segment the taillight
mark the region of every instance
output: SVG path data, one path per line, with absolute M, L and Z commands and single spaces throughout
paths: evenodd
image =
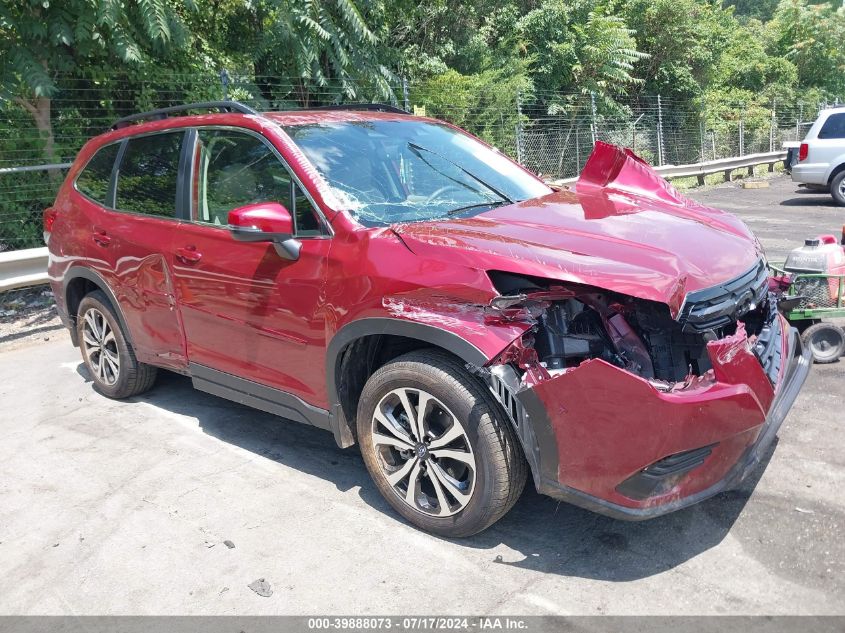
M 803 161 L 807 159 L 808 155 L 808 143 L 801 143 L 799 150 L 799 155 L 798 157 L 799 161 Z
M 45 244 L 49 242 L 49 238 L 52 231 L 53 225 L 58 215 L 58 211 L 52 207 L 47 207 L 43 213 L 43 235 Z

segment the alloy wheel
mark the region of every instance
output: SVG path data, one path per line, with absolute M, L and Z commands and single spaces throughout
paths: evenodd
M 102 312 L 94 308 L 90 308 L 85 312 L 82 336 L 82 342 L 89 367 L 95 374 L 99 381 L 106 385 L 114 385 L 118 379 L 120 371 L 120 359 L 114 332 Z
M 372 438 L 378 462 L 388 482 L 396 494 L 415 510 L 431 516 L 442 517 L 454 515 L 466 507 L 472 497 L 476 476 L 476 460 L 466 432 L 460 421 L 439 399 L 424 390 L 411 388 L 398 388 L 387 393 L 376 406 L 372 421 Z

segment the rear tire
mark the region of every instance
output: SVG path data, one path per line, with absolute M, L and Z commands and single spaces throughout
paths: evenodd
M 830 188 L 830 192 L 835 201 L 840 205 L 845 205 L 845 169 L 832 179 Z
M 92 379 L 96 391 L 110 398 L 117 399 L 127 398 L 148 391 L 154 384 L 158 368 L 137 361 L 134 351 L 127 340 L 114 310 L 105 294 L 98 290 L 90 293 L 83 298 L 79 305 L 76 322 L 77 334 L 84 363 Z
M 399 514 L 420 529 L 445 537 L 466 537 L 484 530 L 504 515 L 518 499 L 526 481 L 527 465 L 511 425 L 502 409 L 480 382 L 468 373 L 462 363 L 449 354 L 436 350 L 421 350 L 406 354 L 378 369 L 367 382 L 360 397 L 357 415 L 357 432 L 364 461 L 380 493 Z M 423 416 L 418 414 L 422 402 Z
M 812 352 L 815 363 L 822 364 L 835 363 L 845 352 L 845 330 L 831 323 L 821 322 L 812 325 L 803 332 L 801 336 L 804 343 Z

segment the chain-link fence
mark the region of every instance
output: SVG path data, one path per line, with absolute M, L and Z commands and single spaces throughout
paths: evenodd
M 354 101 L 387 101 L 411 111 L 447 120 L 483 138 L 533 171 L 549 179 L 577 176 L 597 139 L 629 147 L 653 164 L 683 164 L 779 149 L 784 141 L 801 139 L 823 103 L 724 104 L 709 109 L 651 95 L 612 101 L 600 100 L 589 94 L 551 94 L 503 89 L 422 84 L 412 85 L 400 80 L 387 98 L 374 87 L 308 86 L 299 80 L 223 73 L 219 75 L 150 74 L 140 78 L 114 72 L 95 79 L 66 74 L 56 77 L 57 92 L 49 99 L 24 98 L 0 99 L 0 251 L 41 246 L 41 211 L 52 202 L 64 173 L 62 168 L 38 169 L 40 165 L 58 165 L 71 162 L 83 143 L 105 130 L 118 118 L 141 111 L 198 101 L 236 99 L 260 110 L 277 110 Z

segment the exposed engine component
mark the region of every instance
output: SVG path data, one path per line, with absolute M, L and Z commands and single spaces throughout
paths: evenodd
M 645 343 L 649 349 L 654 366 L 654 378 L 671 382 L 681 381 L 691 374 L 699 376 L 711 368 L 711 364 L 706 348 L 707 341 L 721 338 L 728 333 L 725 328 L 700 334 L 685 333 L 681 325 L 672 319 L 666 307 L 647 302 L 639 302 L 637 309 L 630 317 L 633 324 L 641 334 Z
M 575 366 L 590 358 L 601 358 L 616 365 L 624 366 L 624 362 L 613 351 L 613 344 L 603 327 L 600 315 L 575 298 L 554 303 L 540 316 L 535 343 L 535 348 L 540 359 L 548 369 L 562 369 Z
M 544 369 L 552 373 L 577 366 L 589 359 L 600 359 L 645 378 L 668 383 L 684 382 L 692 376 L 703 376 L 712 366 L 706 343 L 734 334 L 738 325 L 735 318 L 723 326 L 698 332 L 685 331 L 684 326 L 673 318 L 665 305 L 588 288 L 556 287 L 537 280 L 508 275 L 493 278 L 514 294 L 500 297 L 498 302 L 515 316 L 529 314 L 516 311 L 520 304 L 529 309 L 535 324 L 525 345 Z M 758 336 L 771 319 L 770 301 L 764 300 L 762 304 L 743 314 L 741 319 L 749 336 Z
M 644 302 L 624 306 L 624 313 L 605 306 L 591 307 L 577 298 L 553 303 L 541 316 L 538 321 L 534 347 L 541 362 L 550 370 L 573 367 L 590 358 L 599 358 L 644 377 L 671 382 L 683 381 L 689 374 L 700 375 L 711 367 L 705 344 L 716 336 L 683 333 L 680 325 L 670 317 L 668 310 L 657 305 Z

